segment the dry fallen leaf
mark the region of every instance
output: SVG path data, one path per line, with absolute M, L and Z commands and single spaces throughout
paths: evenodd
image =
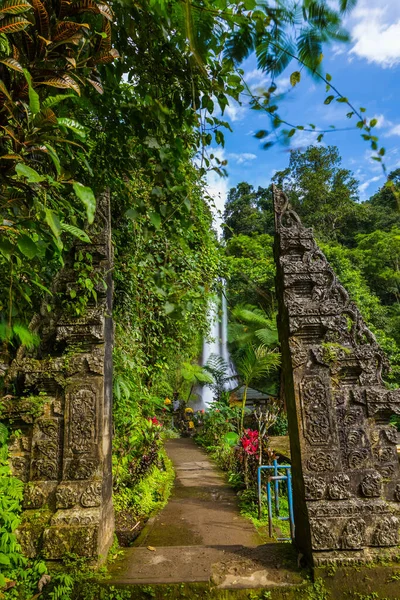
M 151 551 L 154 551 L 155 553 L 156 549 L 156 548 L 152 546 L 148 546 L 147 549 Z

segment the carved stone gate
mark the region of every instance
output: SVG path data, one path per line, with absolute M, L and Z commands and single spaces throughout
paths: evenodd
M 54 305 L 49 297 L 31 326 L 40 333 L 41 343 L 39 349 L 32 353 L 21 350 L 9 369 L 7 379 L 10 392 L 3 416 L 21 433 L 16 436 L 11 451 L 13 473 L 25 482 L 24 513 L 18 536 L 25 554 L 33 558 L 40 550 L 47 559 L 60 559 L 68 552 L 94 559 L 106 554 L 113 538 L 114 526 L 112 499 L 111 447 L 112 363 L 113 324 L 111 315 L 112 291 L 111 265 L 112 259 L 109 193 L 99 199 L 95 222 L 89 232 L 91 243 L 80 242 L 76 243 L 64 267 L 55 279 L 53 287 Z M 84 307 L 82 316 L 76 317 L 68 304 L 74 295 L 79 299 L 80 290 L 74 265 L 77 261 L 87 264 L 97 295 L 97 301 L 92 298 Z
M 398 554 L 400 505 L 400 475 L 397 451 L 397 430 L 388 424 L 392 413 L 400 414 L 400 390 L 389 390 L 383 384 L 382 373 L 387 367 L 387 361 L 375 338 L 314 240 L 312 230 L 303 226 L 297 214 L 292 210 L 284 193 L 274 188 L 274 199 L 276 234 L 275 250 L 279 309 L 278 325 L 282 352 L 284 390 L 287 403 L 293 472 L 296 534 L 296 545 L 316 566 L 336 562 L 344 564 Z

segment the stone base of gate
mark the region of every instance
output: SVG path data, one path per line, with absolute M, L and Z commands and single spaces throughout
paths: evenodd
M 327 596 L 320 596 L 331 600 L 342 600 L 348 598 L 387 600 L 399 600 L 400 596 L 400 564 L 392 563 L 385 565 L 378 565 L 372 563 L 356 566 L 336 566 L 316 567 L 313 571 L 313 578 L 316 583 L 317 588 L 325 589 Z

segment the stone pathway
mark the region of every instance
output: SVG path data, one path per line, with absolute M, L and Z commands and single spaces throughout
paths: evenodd
M 132 548 L 127 549 L 124 559 L 113 567 L 112 584 L 148 584 L 210 581 L 221 588 L 253 588 L 297 585 L 303 581 L 296 567 L 296 556 L 290 544 L 264 544 L 251 522 L 240 516 L 235 492 L 226 483 L 223 475 L 210 460 L 205 452 L 190 439 L 183 438 L 167 442 L 167 453 L 173 462 L 176 473 L 174 489 L 168 504 L 156 517 L 150 519 Z

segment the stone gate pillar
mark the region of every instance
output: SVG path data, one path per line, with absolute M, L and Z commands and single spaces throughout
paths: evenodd
M 387 360 L 345 289 L 338 281 L 326 258 L 314 241 L 312 230 L 303 226 L 297 214 L 292 210 L 284 193 L 274 187 L 274 200 L 276 235 L 275 250 L 277 269 L 276 282 L 279 306 L 278 324 L 282 353 L 283 376 L 288 415 L 292 459 L 296 533 L 295 540 L 298 547 L 316 566 L 337 562 L 341 564 L 374 560 L 383 554 L 387 557 L 398 555 L 400 506 L 400 475 L 397 451 L 397 430 L 388 423 L 392 413 L 400 414 L 400 390 L 389 390 L 383 384 L 381 371 L 387 367 Z
M 68 552 L 96 560 L 101 556 L 105 556 L 113 538 L 114 524 L 112 501 L 111 446 L 112 398 L 112 349 L 113 341 L 112 302 L 112 254 L 109 192 L 99 198 L 95 221 L 89 232 L 91 243 L 76 242 L 65 266 L 56 277 L 52 289 L 53 297 L 46 299 L 40 315 L 34 319 L 41 341 L 39 349 L 30 355 L 21 352 L 11 366 L 8 376 L 9 385 L 13 384 L 20 394 L 6 403 L 6 414 L 14 428 L 23 433 L 13 441 L 12 464 L 14 474 L 26 482 L 25 488 L 23 520 L 18 532 L 20 542 L 26 555 L 32 557 L 40 551 L 47 559 L 59 560 Z M 77 317 L 75 308 L 82 292 L 76 280 L 82 272 L 82 265 L 86 265 L 86 277 L 94 283 L 95 293 L 81 304 L 82 314 Z

